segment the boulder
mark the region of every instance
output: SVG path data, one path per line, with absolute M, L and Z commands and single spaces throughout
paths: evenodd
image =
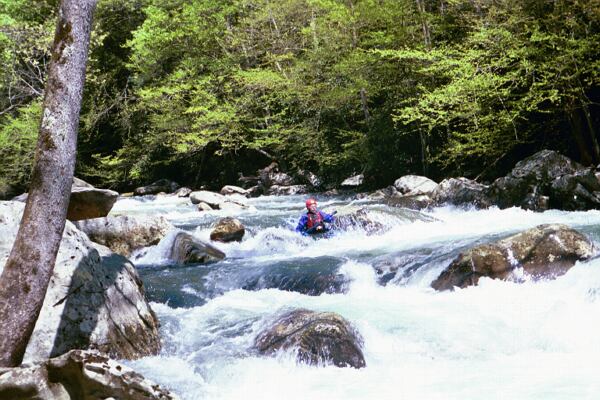
M 487 186 L 461 176 L 460 178 L 452 178 L 446 179 L 439 183 L 433 191 L 430 196 L 437 205 L 449 204 L 456 205 L 473 205 L 479 207 L 489 207 L 491 204 L 487 194 Z
M 321 187 L 323 183 L 321 179 L 313 173 L 309 171 L 300 169 L 301 170 L 298 170 L 296 175 L 301 182 L 302 183 L 309 185 L 313 188 L 317 189 Z
M 190 194 L 190 199 L 193 204 L 198 204 L 202 202 L 207 204 L 213 208 L 218 208 L 219 205 L 227 200 L 225 196 L 217 193 L 203 190 L 199 191 L 195 191 Z
M 273 185 L 282 186 L 290 186 L 294 184 L 294 179 L 289 175 L 285 173 L 281 172 L 270 174 L 268 184 L 269 182 L 269 186 L 275 186 Z
M 457 286 L 462 288 L 477 284 L 480 277 L 489 277 L 495 279 L 518 279 L 520 272 L 534 279 L 552 279 L 565 273 L 578 261 L 590 258 L 595 251 L 590 240 L 580 233 L 566 225 L 556 224 L 545 224 L 528 230 L 496 242 L 477 246 L 459 255 L 439 276 L 431 285 L 435 290 L 447 290 Z M 517 270 L 519 274 L 513 274 Z
M 98 189 L 93 187 L 75 184 L 72 186 L 67 215 L 67 219 L 74 221 L 86 219 L 104 217 L 108 215 L 120 193 L 106 189 Z M 28 197 L 28 193 L 24 193 L 12 199 L 13 201 L 26 202 Z
M 160 343 L 157 319 L 146 300 L 142 283 L 133 265 L 124 257 L 114 253 L 107 248 L 91 241 L 68 220 L 58 252 L 55 266 L 38 320 L 26 350 L 25 361 L 38 360 L 62 354 L 72 349 L 95 348 L 117 358 L 131 359 L 159 353 Z M 0 202 L 0 273 L 3 268 L 16 236 L 24 205 L 17 202 Z
M 201 202 L 197 204 L 197 210 L 200 211 L 212 211 L 213 209 L 211 206 L 204 202 Z
M 237 194 L 244 196 L 248 196 L 248 190 L 237 186 L 230 185 L 226 185 L 220 190 L 220 194 L 224 195 L 228 195 Z
M 67 219 L 74 221 L 86 219 L 103 217 L 107 216 L 117 199 L 119 194 L 112 190 L 82 187 L 74 187 L 72 190 L 67 215 Z
M 418 195 L 427 195 L 433 192 L 437 186 L 437 183 L 427 177 L 415 175 L 407 175 L 398 179 L 394 182 L 394 186 L 401 194 Z
M 139 187 L 134 190 L 134 194 L 139 196 L 140 195 L 146 195 L 157 194 L 161 192 L 167 193 L 171 193 L 177 190 L 180 186 L 175 182 L 171 181 L 167 179 L 162 179 L 145 186 Z
M 161 216 L 154 217 L 130 216 L 111 216 L 107 217 L 91 219 L 75 222 L 76 227 L 87 234 L 90 239 L 95 242 L 106 246 L 116 253 L 129 257 L 133 251 L 145 247 L 157 244 L 174 226 L 165 218 Z
M 363 174 L 359 174 L 348 178 L 343 181 L 340 185 L 341 188 L 348 189 L 354 189 L 361 186 L 363 184 L 364 180 L 364 176 Z
M 248 206 L 244 202 L 244 198 L 238 195 L 230 196 L 225 196 L 221 194 L 209 191 L 202 190 L 190 193 L 190 199 L 193 204 L 206 203 L 213 209 L 240 208 L 247 208 Z
M 296 351 L 298 362 L 314 365 L 325 364 L 332 364 L 339 367 L 345 367 L 364 368 L 366 364 L 361 348 L 362 340 L 357 331 L 343 318 L 335 313 L 323 312 L 316 312 L 304 309 L 299 309 L 286 313 L 278 318 L 273 324 L 258 335 L 255 339 L 254 346 L 260 354 L 270 355 L 282 350 L 288 350 L 292 349 Z
M 192 189 L 191 189 L 187 187 L 182 187 L 173 192 L 173 196 L 180 197 L 180 198 L 184 197 L 188 197 L 192 192 Z
M 75 177 L 73 177 L 73 182 L 72 187 L 82 187 L 93 188 L 94 186 L 79 178 Z
M 592 168 L 586 168 L 555 151 L 543 150 L 517 163 L 511 172 L 504 177 L 499 178 L 490 185 L 489 196 L 495 204 L 502 208 L 517 206 L 527 209 L 538 211 L 542 211 L 549 208 L 568 210 L 585 210 L 595 208 L 600 208 L 600 184 Z
M 288 186 L 272 185 L 267 189 L 266 194 L 269 195 L 290 195 L 303 194 L 308 193 L 308 189 L 306 185 L 294 185 Z
M 214 241 L 226 242 L 237 241 L 241 241 L 245 233 L 245 229 L 242 223 L 238 219 L 230 217 L 226 217 L 219 220 L 210 234 L 210 239 Z
M 114 399 L 127 400 L 175 400 L 177 397 L 144 377 L 130 368 L 111 359 L 99 352 L 91 350 L 72 350 L 64 355 L 31 365 L 26 365 L 16 368 L 0 368 L 0 398 L 10 400 L 42 399 L 47 400 Z
M 381 233 L 385 229 L 382 224 L 370 218 L 366 209 L 360 209 L 356 211 L 346 214 L 336 215 L 333 225 L 336 230 L 362 229 L 368 233 Z
M 224 253 L 212 245 L 195 238 L 187 232 L 180 232 L 174 238 L 169 257 L 168 258 L 179 264 L 204 263 L 221 260 L 225 258 L 225 253 Z
M 219 210 L 236 210 L 247 209 L 248 207 L 247 205 L 237 201 L 233 200 L 231 201 L 227 201 L 223 203 L 219 204 Z

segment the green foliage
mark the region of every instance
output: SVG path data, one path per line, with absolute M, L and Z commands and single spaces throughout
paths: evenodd
M 21 109 L 18 117 L 7 117 L 0 125 L 0 170 L 4 172 L 0 177 L 0 186 L 11 185 L 23 189 L 27 184 L 33 163 L 38 128 L 41 117 L 41 103 L 35 102 Z
M 129 186 L 167 176 L 184 183 L 218 185 L 241 170 L 246 175 L 265 165 L 243 161 L 257 154 L 270 154 L 289 169 L 306 168 L 334 182 L 363 170 L 373 185 L 381 186 L 406 173 L 426 173 L 435 178 L 459 174 L 475 176 L 501 158 L 510 157 L 524 147 L 532 149 L 551 144 L 575 155 L 586 146 L 591 148 L 599 125 L 600 9 L 594 1 L 561 0 L 548 2 L 450 0 L 442 2 L 397 0 L 100 0 L 96 13 L 81 120 L 77 173 L 95 183 L 115 187 Z M 32 116 L 28 107 L 39 102 L 58 1 L 0 0 L 0 125 L 5 129 Z M 30 70 L 42 72 L 32 78 Z

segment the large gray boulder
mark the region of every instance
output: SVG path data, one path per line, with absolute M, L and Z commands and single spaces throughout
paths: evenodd
M 543 150 L 516 164 L 512 171 L 504 177 L 499 178 L 489 187 L 489 195 L 493 202 L 501 208 L 516 206 L 537 211 L 542 211 L 549 208 L 568 210 L 584 210 L 596 208 L 600 208 L 600 184 L 592 168 L 586 168 L 557 152 L 549 150 Z
M 513 274 L 517 269 L 522 273 L 535 279 L 552 279 L 565 273 L 578 261 L 590 258 L 594 253 L 594 248 L 590 240 L 580 233 L 566 225 L 558 224 L 545 224 L 496 242 L 477 246 L 459 255 L 439 276 L 431 285 L 435 290 L 447 290 L 457 286 L 462 288 L 476 284 L 481 277 L 489 277 L 495 279 L 518 279 L 518 275 Z
M 8 400 L 31 400 L 35 399 L 52 400 L 79 400 L 108 399 L 131 400 L 176 400 L 177 397 L 128 367 L 108 358 L 100 352 L 89 350 L 73 350 L 61 356 L 30 365 L 26 365 L 16 368 L 0 368 L 0 398 Z
M 26 351 L 25 361 L 38 360 L 62 354 L 72 349 L 98 349 L 114 357 L 131 359 L 159 353 L 160 343 L 157 319 L 146 300 L 142 283 L 133 265 L 125 258 L 112 252 L 108 248 L 91 242 L 84 233 L 75 228 L 71 222 L 67 221 L 54 268 L 42 309 Z M 18 202 L 0 202 L 0 273 L 3 269 L 16 236 L 24 205 Z
M 256 337 L 254 345 L 259 354 L 271 355 L 281 350 L 295 349 L 298 362 L 314 365 L 325 364 L 332 364 L 339 367 L 345 367 L 364 368 L 366 364 L 361 348 L 362 344 L 362 339 L 356 330 L 343 318 L 335 313 L 321 312 L 316 312 L 304 309 L 298 309 L 287 313 L 278 318 L 275 322 Z
M 133 251 L 145 247 L 157 244 L 174 226 L 165 218 L 161 216 L 154 217 L 146 216 L 107 216 L 109 217 L 89 219 L 75 222 L 76 227 L 87 234 L 90 239 L 95 242 L 106 246 L 116 253 L 129 257 Z
M 106 189 L 99 189 L 78 178 L 74 178 L 72 186 L 67 215 L 67 219 L 73 221 L 94 218 L 104 217 L 108 215 L 120 193 Z M 28 193 L 24 193 L 12 199 L 15 201 L 27 202 Z
M 488 188 L 487 186 L 461 176 L 460 178 L 453 178 L 445 179 L 437 185 L 435 189 L 431 192 L 430 196 L 437 205 L 449 204 L 456 205 L 471 205 L 484 208 L 491 205 L 487 192 Z
M 425 195 L 429 194 L 433 192 L 437 186 L 436 182 L 428 178 L 423 176 L 413 175 L 405 175 L 398 179 L 394 182 L 394 186 L 401 194 L 408 195 Z
M 174 238 L 170 253 L 168 258 L 179 264 L 204 263 L 222 260 L 226 257 L 224 253 L 212 245 L 195 238 L 187 232 L 180 232 Z

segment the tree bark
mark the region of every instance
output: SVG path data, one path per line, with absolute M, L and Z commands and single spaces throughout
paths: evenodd
M 61 0 L 45 92 L 42 117 L 28 199 L 15 242 L 0 278 L 0 366 L 9 367 L 18 366 L 22 361 L 27 344 L 35 326 L 53 270 L 65 223 L 75 165 L 77 133 L 92 19 L 96 0 Z

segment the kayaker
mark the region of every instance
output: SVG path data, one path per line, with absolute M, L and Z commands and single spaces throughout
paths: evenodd
M 317 201 L 313 198 L 309 198 L 306 203 L 307 212 L 301 217 L 295 230 L 305 235 L 309 235 L 328 232 L 329 228 L 325 223 L 334 223 L 334 216 L 335 212 L 331 214 L 326 213 L 317 209 Z

